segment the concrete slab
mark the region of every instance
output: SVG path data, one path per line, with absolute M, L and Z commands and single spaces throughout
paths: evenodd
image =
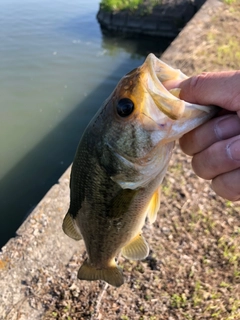
M 53 186 L 38 205 L 35 209 L 17 231 L 17 236 L 9 241 L 2 249 L 0 256 L 0 319 L 22 319 L 41 319 L 41 316 L 44 311 L 44 306 L 40 304 L 36 307 L 31 305 L 31 300 L 27 295 L 27 284 L 34 279 L 36 282 L 44 269 L 48 269 L 49 275 L 54 277 L 54 274 L 66 264 L 76 250 L 83 251 L 84 247 L 83 242 L 76 242 L 67 237 L 62 231 L 61 227 L 63 218 L 68 209 L 69 199 L 69 179 L 70 167 L 60 179 L 58 184 Z

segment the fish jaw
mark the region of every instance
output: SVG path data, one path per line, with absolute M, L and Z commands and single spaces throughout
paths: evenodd
M 141 68 L 146 75 L 145 82 L 145 86 L 148 92 L 159 110 L 170 118 L 174 120 L 179 119 L 182 115 L 184 111 L 184 101 L 180 99 L 174 95 L 168 90 L 164 87 L 163 82 L 170 80 L 182 80 L 187 79 L 187 76 L 183 74 L 180 70 L 175 69 L 169 66 L 159 59 L 153 54 L 149 54 Z
M 176 88 L 168 91 L 164 86 L 164 82 L 170 80 L 184 80 L 189 78 L 179 70 L 169 66 L 152 54 L 149 54 L 144 63 L 141 67 L 142 71 L 145 75 L 142 79 L 142 85 L 145 87 L 151 98 L 148 98 L 143 112 L 142 122 L 148 130 L 159 131 L 153 135 L 160 138 L 156 139 L 164 143 L 179 139 L 182 135 L 190 131 L 205 122 L 216 114 L 219 108 L 215 106 L 206 106 L 190 103 L 180 99 L 180 88 Z
M 219 110 L 219 108 L 215 106 L 209 106 L 209 107 L 185 102 L 185 109 L 183 114 L 181 118 L 175 121 L 174 122 L 171 127 L 170 139 L 168 140 L 171 141 L 173 136 L 175 140 L 180 138 L 186 133 L 194 129 L 213 117 Z

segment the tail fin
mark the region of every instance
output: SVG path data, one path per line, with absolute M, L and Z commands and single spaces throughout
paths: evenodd
M 99 280 L 103 280 L 110 284 L 111 285 L 117 287 L 121 286 L 124 283 L 122 271 L 116 264 L 115 261 L 108 267 L 100 269 L 98 269 L 94 267 L 86 260 L 80 268 L 78 272 L 78 278 L 81 280 L 86 280 L 90 281 Z

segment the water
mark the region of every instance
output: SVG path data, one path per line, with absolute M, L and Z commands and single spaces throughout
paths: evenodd
M 0 188 L 0 247 L 13 235 L 18 227 L 35 206 L 71 163 L 80 137 L 90 119 L 115 86 L 122 75 L 142 63 L 146 54 L 152 51 L 159 55 L 169 45 L 168 41 L 138 40 L 127 40 L 103 36 L 96 20 L 96 15 L 99 5 L 98 0 L 58 0 L 54 1 L 44 0 L 1 0 L 0 5 Z

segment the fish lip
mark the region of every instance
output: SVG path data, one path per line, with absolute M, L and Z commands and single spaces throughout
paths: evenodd
M 161 60 L 156 57 L 153 53 L 150 53 L 147 57 L 145 61 L 145 62 L 149 69 L 151 75 L 153 79 L 157 82 L 163 83 L 164 82 L 169 80 L 173 80 L 174 78 L 180 80 L 186 80 L 188 77 L 178 69 L 175 69 L 165 63 Z M 164 90 L 169 93 L 169 89 L 168 91 L 163 85 Z
M 163 114 L 168 117 L 169 120 L 174 120 L 187 119 L 191 118 L 193 113 L 196 114 L 198 110 L 200 114 L 211 114 L 213 109 L 215 109 L 214 113 L 217 112 L 215 107 L 211 106 L 204 106 L 197 104 L 189 103 L 177 97 L 164 87 L 163 82 L 169 80 L 184 80 L 188 78 L 185 74 L 183 74 L 180 70 L 172 68 L 159 59 L 153 54 L 149 54 L 142 66 L 146 74 L 146 78 L 144 82 L 145 87 L 155 104 L 159 112 L 154 111 L 153 108 L 147 112 L 149 117 L 161 127 L 161 121 L 163 118 Z M 151 116 L 153 111 L 154 117 Z M 160 112 L 162 115 L 161 117 Z
M 145 87 L 148 92 L 152 98 L 155 104 L 159 110 L 173 120 L 176 120 L 180 118 L 184 112 L 185 106 L 184 101 L 175 96 L 168 90 L 164 87 L 163 82 L 168 80 L 179 79 L 187 79 L 187 76 L 183 74 L 180 70 L 177 70 L 169 66 L 159 59 L 153 54 L 149 54 L 142 66 L 146 74 Z

